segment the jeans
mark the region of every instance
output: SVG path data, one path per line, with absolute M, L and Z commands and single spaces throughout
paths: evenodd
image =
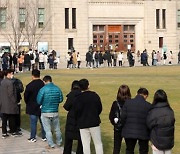
M 139 154 L 148 154 L 148 149 L 149 151 L 148 146 L 149 148 L 148 144 L 149 140 L 144 140 L 136 139 L 125 138 L 126 146 L 126 154 L 134 154 L 134 150 L 137 140 L 138 140 L 139 148 Z
M 41 126 L 41 132 L 42 138 L 45 138 L 46 136 L 42 123 L 40 117 L 35 115 L 30 115 L 30 123 L 31 131 L 30 138 L 36 138 L 37 127 L 37 123 L 38 119 L 39 119 Z
M 88 154 L 92 153 L 90 151 L 90 146 L 91 136 L 93 140 L 95 146 L 96 154 L 103 154 L 103 148 L 101 138 L 100 126 L 97 127 L 94 127 L 82 129 L 80 129 L 80 133 L 83 146 L 83 150 L 84 154 Z
M 54 145 L 51 129 L 51 126 L 53 126 L 56 136 L 56 143 L 57 145 L 61 145 L 62 141 L 62 135 L 60 130 L 60 126 L 59 117 L 57 116 L 47 116 L 44 114 L 42 114 L 41 117 L 42 122 L 46 133 L 46 137 L 48 142 L 48 145 L 51 147 L 55 147 L 55 143 Z

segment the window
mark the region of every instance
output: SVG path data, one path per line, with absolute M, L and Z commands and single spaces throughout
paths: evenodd
M 25 8 L 19 8 L 19 16 L 20 28 L 25 28 Z
M 97 35 L 93 35 L 93 38 L 97 38 Z
M 119 38 L 119 36 L 117 35 L 115 35 L 115 38 Z
M 103 40 L 100 40 L 100 43 L 103 43 Z
M 98 26 L 97 25 L 93 25 L 93 31 L 98 31 Z
M 163 37 L 159 37 L 159 48 L 162 48 L 163 46 Z
M 177 27 L 180 28 L 180 10 L 178 10 L 177 13 Z
M 97 43 L 97 40 L 93 40 L 93 43 Z
M 124 31 L 128 31 L 128 26 L 126 25 L 124 25 Z
M 123 30 L 126 31 L 130 31 L 134 32 L 135 30 L 135 25 L 124 25 L 124 26 Z
M 0 8 L 0 28 L 6 28 L 6 8 Z
M 72 28 L 75 29 L 76 29 L 76 8 L 72 8 Z
M 165 29 L 166 27 L 166 9 L 162 9 L 162 28 Z
M 109 35 L 109 39 L 112 39 L 112 35 Z
M 160 13 L 160 9 L 156 9 L 156 29 L 159 29 L 160 27 L 160 18 L 159 17 Z
M 68 38 L 68 49 L 73 49 L 73 38 Z
M 103 38 L 103 35 L 100 35 L 100 38 Z
M 129 25 L 129 31 L 135 31 L 135 26 L 133 25 Z
M 99 27 L 99 31 L 104 31 L 104 25 L 100 25 Z
M 65 29 L 69 29 L 69 8 L 65 8 Z
M 45 9 L 43 8 L 38 8 L 38 28 L 43 28 L 44 27 L 45 13 Z

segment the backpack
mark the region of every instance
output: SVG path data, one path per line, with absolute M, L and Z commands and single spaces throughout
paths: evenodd
M 30 59 L 33 60 L 34 60 L 34 56 L 32 52 L 30 55 Z
M 18 104 L 22 98 L 21 95 L 21 94 L 24 90 L 23 84 L 22 83 L 19 79 L 15 78 L 12 79 L 13 83 L 13 90 L 16 96 L 16 100 Z
M 118 117 L 118 122 L 114 125 L 114 129 L 117 131 L 120 131 L 122 128 L 122 123 L 121 119 L 122 109 L 118 101 L 116 101 L 116 102 L 118 109 L 117 111 L 116 109 L 115 115 L 117 119 Z

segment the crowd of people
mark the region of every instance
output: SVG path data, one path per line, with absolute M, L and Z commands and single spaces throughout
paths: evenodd
M 174 60 L 172 60 L 176 58 L 172 51 L 166 52 L 162 52 L 153 50 L 150 57 L 146 49 L 141 53 L 138 49 L 137 53 L 133 52 L 135 51 L 128 50 L 127 52 L 115 51 L 117 50 L 113 51 L 108 50 L 103 52 L 101 51 L 96 51 L 90 50 L 86 53 L 85 58 L 86 65 L 84 65 L 88 68 L 108 67 L 120 67 L 125 66 L 125 62 L 128 61 L 129 68 L 135 66 L 135 64 L 139 63 L 139 65 L 146 66 L 150 66 L 150 65 L 154 66 L 163 65 L 172 65 Z M 71 51 L 73 52 L 68 52 L 66 56 L 67 63 L 67 67 L 68 69 L 73 68 L 80 68 L 82 60 L 82 59 L 79 52 L 77 54 L 75 50 Z M 177 56 L 178 56 L 178 65 L 180 62 L 180 51 Z M 152 64 L 149 64 L 149 62 L 152 62 Z
M 114 143 L 113 154 L 119 154 L 121 149 L 121 143 L 124 138 L 126 145 L 126 154 L 133 154 L 136 143 L 138 141 L 140 154 L 148 154 L 149 148 L 149 141 L 151 141 L 153 154 L 171 154 L 171 150 L 174 145 L 174 131 L 175 119 L 173 110 L 170 106 L 166 92 L 164 90 L 160 89 L 155 92 L 152 104 L 146 101 L 149 94 L 148 90 L 145 88 L 138 89 L 136 97 L 131 99 L 131 92 L 128 85 L 121 85 L 118 90 L 116 99 L 112 104 L 109 115 L 109 119 L 114 127 Z M 58 111 L 59 105 L 63 100 L 63 95 L 61 89 L 53 83 L 52 77 L 48 75 L 44 76 L 42 80 L 40 78 L 40 71 L 36 69 L 32 70 L 32 81 L 25 87 L 25 91 L 22 83 L 19 79 L 15 78 L 12 69 L 8 69 L 3 72 L 0 70 L 0 110 L 2 122 L 2 138 L 6 138 L 10 136 L 22 136 L 21 127 L 21 94 L 24 90 L 24 99 L 26 106 L 26 114 L 28 114 L 30 119 L 30 135 L 29 142 L 36 142 L 37 122 L 40 121 L 43 142 L 47 140 L 47 149 L 53 149 L 62 145 L 62 134 L 60 128 L 59 114 Z M 103 154 L 103 143 L 101 137 L 100 123 L 101 123 L 100 115 L 103 109 L 100 96 L 95 92 L 90 90 L 90 85 L 88 79 L 85 79 L 72 81 L 71 91 L 66 96 L 66 100 L 63 107 L 68 113 L 65 128 L 64 154 L 71 154 L 73 141 L 74 140 L 78 141 L 76 153 L 79 154 L 90 154 L 91 152 L 90 143 L 92 138 L 95 148 L 96 154 Z M 56 143 L 54 142 L 52 132 L 53 127 L 56 137 Z M 7 131 L 7 123 L 9 127 Z
M 104 51 L 96 51 L 90 50 L 85 54 L 85 58 L 84 59 L 84 54 L 82 58 L 79 52 L 76 52 L 76 50 L 69 50 L 65 56 L 65 60 L 67 63 L 66 67 L 67 69 L 74 68 L 78 68 L 85 67 L 89 68 L 110 67 L 117 67 L 128 66 L 132 67 L 136 65 L 141 66 L 148 66 L 169 65 L 176 64 L 174 59 L 178 59 L 177 63 L 179 64 L 180 62 L 180 51 L 177 56 L 171 51 L 167 52 L 163 52 L 152 50 L 151 54 L 145 49 L 144 51 L 140 52 L 139 50 L 136 52 L 129 50 L 127 52 L 123 52 L 114 50 L 114 51 L 110 50 Z M 30 48 L 28 52 L 23 51 L 18 53 L 14 53 L 13 55 L 10 53 L 5 52 L 0 59 L 0 68 L 1 70 L 5 70 L 9 68 L 13 68 L 16 72 L 22 72 L 29 71 L 34 69 L 38 69 L 42 70 L 47 69 L 57 69 L 60 62 L 60 56 L 58 56 L 55 50 L 50 51 L 52 52 L 43 52 L 36 50 L 34 51 Z M 86 62 L 85 66 L 82 66 L 82 62 Z M 148 63 L 153 62 L 150 64 Z M 61 61 L 63 61 L 62 58 Z
M 56 51 L 54 50 L 53 49 L 50 53 L 46 52 L 38 52 L 38 50 L 33 51 L 32 49 L 28 49 L 30 50 L 28 52 L 22 51 L 18 52 L 20 53 L 15 53 L 12 55 L 11 53 L 5 52 L 0 59 L 0 69 L 2 70 L 6 70 L 10 68 L 14 69 L 16 73 L 19 72 L 24 72 L 29 71 L 35 69 L 43 70 L 46 69 L 57 69 L 57 66 L 59 62 L 59 58 L 56 54 Z

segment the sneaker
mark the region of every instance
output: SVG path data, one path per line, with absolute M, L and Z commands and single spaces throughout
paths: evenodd
M 2 134 L 2 138 L 4 139 L 10 136 L 6 133 L 7 134 Z
M 22 136 L 22 133 L 20 132 L 15 132 L 10 135 L 14 137 Z
M 36 138 L 30 138 L 29 137 L 28 142 L 32 142 L 33 143 L 37 141 Z
M 44 142 L 48 140 L 46 138 L 42 138 L 43 143 Z
M 45 147 L 45 148 L 50 150 L 51 149 L 55 149 L 55 146 L 52 147 L 48 145 L 46 146 Z

